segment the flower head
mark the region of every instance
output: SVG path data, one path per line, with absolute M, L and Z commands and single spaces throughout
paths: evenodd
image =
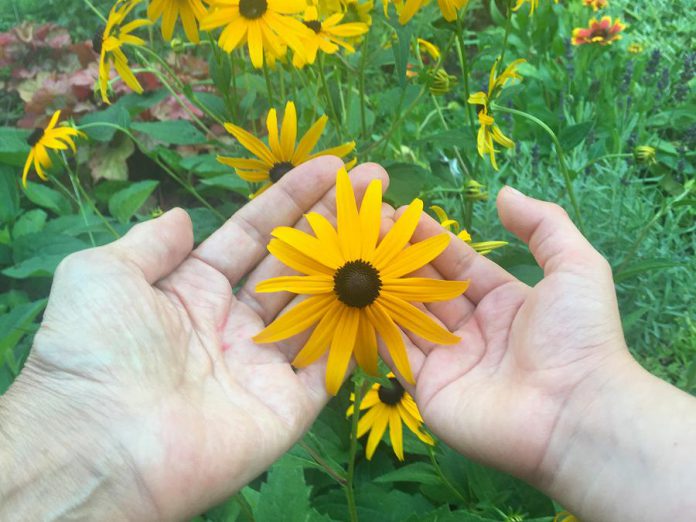
M 218 161 L 236 169 L 236 173 L 246 181 L 254 183 L 263 183 L 260 192 L 279 180 L 288 172 L 303 163 L 314 158 L 325 155 L 346 156 L 355 148 L 355 142 L 350 142 L 328 149 L 316 152 L 312 152 L 320 138 L 328 119 L 326 115 L 321 116 L 302 137 L 297 144 L 297 114 L 294 102 L 287 102 L 285 109 L 281 129 L 278 128 L 278 118 L 276 109 L 270 109 L 267 118 L 267 125 L 269 146 L 247 131 L 231 123 L 225 123 L 226 130 L 236 138 L 244 148 L 256 156 L 256 159 L 237 158 L 218 156 Z
M 521 8 L 523 4 L 528 3 L 530 4 L 530 15 L 533 14 L 538 5 L 539 1 L 540 0 L 517 0 L 517 4 L 513 7 L 513 11 L 515 11 Z M 558 3 L 558 0 L 554 0 L 555 3 Z
M 380 179 L 372 181 L 368 186 L 359 209 L 347 171 L 343 168 L 337 173 L 336 192 L 336 228 L 321 214 L 313 212 L 305 215 L 315 235 L 287 227 L 276 228 L 267 249 L 288 266 L 306 275 L 279 277 L 262 282 L 256 288 L 257 292 L 287 291 L 311 296 L 286 313 L 277 318 L 253 339 L 257 342 L 270 343 L 287 339 L 317 324 L 308 340 L 293 362 L 296 367 L 308 366 L 329 350 L 326 374 L 326 387 L 329 393 L 336 394 L 343 380 L 352 354 L 363 369 L 373 375 L 377 374 L 377 333 L 382 338 L 399 373 L 407 382 L 414 382 L 400 326 L 429 341 L 440 344 L 456 344 L 460 339 L 441 326 L 411 303 L 450 300 L 464 292 L 468 286 L 468 281 L 447 281 L 405 276 L 430 262 L 449 245 L 449 235 L 444 233 L 414 244 L 408 245 L 422 214 L 423 202 L 415 199 L 379 243 L 382 194 Z
M 413 16 L 430 0 L 392 0 L 399 15 L 399 23 L 403 25 L 409 22 Z M 450 22 L 455 21 L 458 15 L 458 10 L 466 6 L 469 0 L 437 0 L 439 8 L 444 19 Z M 383 4 L 385 16 L 387 16 L 389 0 L 383 0 Z
M 656 150 L 654 147 L 647 145 L 641 145 L 634 148 L 634 156 L 637 162 L 642 163 L 648 165 L 653 165 L 657 163 L 656 156 Z
M 597 44 L 604 46 L 609 45 L 622 38 L 621 32 L 627 27 L 618 19 L 613 22 L 611 17 L 605 16 L 598 20 L 594 19 L 590 20 L 588 28 L 576 28 L 573 30 L 572 41 L 572 45 Z
M 608 3 L 608 0 L 583 0 L 583 4 L 586 6 L 591 7 L 595 12 L 599 10 L 600 9 L 607 7 Z
M 497 60 L 493 65 L 490 72 L 488 88 L 487 92 L 481 91 L 471 94 L 467 102 L 476 106 L 478 114 L 479 128 L 477 139 L 477 150 L 481 156 L 489 155 L 493 168 L 498 170 L 495 154 L 495 143 L 507 148 L 514 148 L 514 142 L 502 133 L 495 121 L 490 108 L 490 102 L 497 97 L 508 82 L 513 79 L 522 79 L 517 72 L 517 67 L 526 60 L 519 59 L 509 64 L 499 76 L 497 72 Z
M 241 44 L 247 43 L 252 64 L 257 68 L 262 68 L 264 61 L 264 53 L 266 52 L 278 57 L 284 54 L 287 47 L 300 54 L 305 52 L 301 37 L 309 36 L 309 29 L 293 16 L 303 12 L 306 6 L 305 0 L 210 0 L 211 8 L 208 15 L 201 21 L 201 30 L 209 30 L 224 26 L 218 41 L 220 47 L 229 53 Z
M 308 6 L 305 11 L 303 23 L 310 29 L 307 36 L 302 40 L 305 51 L 304 53 L 295 53 L 293 57 L 293 66 L 302 67 L 308 63 L 313 63 L 319 50 L 329 54 L 334 54 L 339 50 L 339 46 L 344 48 L 349 52 L 354 52 L 354 48 L 345 39 L 357 37 L 366 33 L 369 29 L 369 25 L 359 22 L 340 23 L 345 15 L 339 12 L 330 16 L 325 20 L 321 21 L 316 6 Z
M 98 82 L 103 102 L 109 104 L 108 92 L 110 73 L 112 63 L 123 81 L 135 92 L 142 93 L 143 89 L 138 80 L 130 69 L 127 58 L 122 49 L 124 45 L 144 46 L 146 42 L 141 38 L 131 34 L 135 30 L 151 23 L 148 19 L 136 19 L 122 26 L 124 20 L 141 0 L 118 0 L 109 13 L 105 27 L 96 33 L 93 40 L 93 49 L 100 55 L 99 64 L 99 75 Z
M 27 177 L 30 169 L 32 165 L 42 180 L 47 180 L 45 169 L 52 167 L 52 160 L 49 154 L 49 150 L 67 150 L 69 147 L 75 154 L 76 148 L 73 138 L 78 137 L 86 137 L 84 133 L 72 127 L 65 126 L 57 127 L 61 112 L 59 109 L 53 115 L 48 124 L 44 129 L 38 128 L 28 137 L 27 141 L 31 148 L 23 169 L 22 182 L 26 187 Z
M 202 0 L 151 0 L 147 10 L 148 18 L 154 22 L 162 16 L 162 35 L 164 39 L 168 41 L 172 39 L 174 28 L 178 19 L 180 19 L 185 33 L 190 42 L 197 43 L 200 41 L 198 28 L 199 21 L 208 13 L 204 5 Z
M 460 229 L 460 224 L 455 220 L 449 218 L 443 208 L 435 205 L 429 207 L 436 215 L 442 227 L 456 234 L 458 238 L 465 242 L 478 253 L 482 255 L 486 255 L 495 249 L 500 248 L 509 244 L 505 241 L 490 241 L 473 243 L 471 235 L 464 229 Z
M 359 410 L 367 410 L 359 420 L 357 437 L 361 437 L 370 431 L 366 448 L 366 457 L 370 461 L 388 426 L 393 451 L 399 460 L 404 461 L 403 444 L 403 422 L 420 440 L 429 445 L 434 445 L 434 439 L 423 430 L 423 420 L 412 396 L 406 392 L 393 373 L 387 375 L 391 384 L 387 386 L 376 382 L 362 399 L 359 406 Z M 347 416 L 354 415 L 355 406 L 353 403 L 347 410 Z M 355 402 L 355 397 L 351 393 L 351 401 Z

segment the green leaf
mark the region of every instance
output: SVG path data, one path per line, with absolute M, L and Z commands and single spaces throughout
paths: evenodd
M 591 121 L 587 121 L 564 128 L 559 134 L 558 138 L 565 152 L 567 152 L 579 145 L 585 138 L 588 134 L 593 126 L 594 122 Z
M 249 187 L 246 181 L 243 180 L 235 174 L 226 174 L 224 175 L 201 180 L 201 183 L 206 186 L 220 188 L 238 193 L 244 196 L 248 196 L 249 192 Z
M 37 205 L 50 210 L 59 215 L 69 214 L 71 211 L 71 206 L 68 200 L 59 192 L 45 185 L 31 182 L 27 182 L 27 185 L 24 191 L 25 194 L 30 201 Z
M 391 472 L 384 474 L 373 481 L 379 483 L 402 482 L 414 482 L 424 484 L 437 485 L 441 485 L 442 481 L 433 468 L 431 464 L 423 462 L 418 462 L 406 465 Z
M 36 277 L 51 277 L 58 265 L 65 255 L 41 255 L 24 261 L 12 267 L 4 269 L 1 273 L 6 276 L 15 279 L 24 279 Z
M 132 124 L 132 129 L 136 131 L 141 132 L 163 143 L 179 145 L 199 144 L 207 142 L 206 137 L 189 122 L 185 120 L 173 120 L 175 121 L 153 122 L 136 122 Z
M 115 193 L 109 200 L 108 206 L 111 214 L 122 223 L 127 223 L 146 201 L 157 187 L 160 182 L 152 180 L 145 180 L 133 184 L 126 188 Z
M 43 310 L 47 302 L 47 299 L 42 299 L 35 302 L 19 305 L 14 308 L 8 313 L 0 315 L 0 331 L 3 335 L 0 339 L 0 365 L 3 363 L 6 352 L 12 350 L 25 335 L 32 332 L 31 325 L 36 318 Z
M 405 163 L 398 162 L 385 164 L 385 169 L 390 173 L 390 185 L 387 194 L 397 205 L 407 204 L 417 197 L 424 187 L 429 177 L 429 172 L 421 166 L 411 163 Z
M 5 165 L 0 165 L 0 224 L 13 220 L 20 211 L 20 203 L 18 183 L 20 171 Z
M 8 165 L 20 167 L 24 165 L 30 150 L 30 147 L 26 140 L 29 135 L 28 131 L 11 127 L 0 127 L 0 162 Z
M 90 113 L 84 116 L 80 122 L 80 126 L 93 125 L 83 129 L 90 139 L 102 142 L 107 142 L 111 141 L 117 131 L 117 127 L 128 129 L 131 123 L 131 118 L 129 112 L 124 106 L 117 102 L 117 103 L 102 111 Z
M 46 212 L 40 209 L 35 209 L 29 211 L 19 217 L 12 230 L 12 234 L 15 239 L 24 235 L 36 233 L 41 231 L 45 225 L 47 218 Z
M 614 275 L 614 282 L 618 284 L 628 279 L 639 275 L 646 272 L 652 272 L 677 267 L 684 267 L 686 263 L 667 259 L 653 259 L 638 262 L 627 267 Z

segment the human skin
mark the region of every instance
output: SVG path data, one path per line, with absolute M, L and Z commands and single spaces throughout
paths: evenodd
M 334 180 L 341 161 L 326 156 L 302 165 L 250 203 L 194 251 L 190 219 L 181 209 L 137 226 L 118 242 L 70 256 L 57 270 L 46 313 L 25 368 L 0 403 L 0 520 L 71 519 L 179 520 L 191 516 L 229 496 L 269 466 L 302 436 L 329 398 L 324 388 L 325 361 L 295 372 L 289 362 L 305 341 L 302 336 L 274 345 L 256 345 L 250 338 L 297 299 L 287 293 L 255 295 L 252 288 L 261 280 L 291 272 L 265 251 L 273 227 L 283 225 L 306 227 L 302 215 L 311 209 L 330 217 L 334 212 Z M 464 454 L 523 477 L 556 498 L 584 520 L 677 520 L 692 515 L 696 450 L 696 405 L 694 399 L 649 375 L 632 360 L 624 343 L 609 266 L 579 233 L 560 208 L 504 189 L 497 200 L 502 223 L 529 246 L 546 275 L 532 290 L 457 240 L 424 272 L 432 276 L 473 281 L 466 295 L 448 303 L 427 305 L 430 312 L 463 338 L 460 346 L 438 347 L 412 337 L 407 346 L 418 384 L 410 389 L 432 431 Z M 369 164 L 355 168 L 350 175 L 359 198 L 371 179 L 389 180 L 380 166 Z M 436 222 L 424 215 L 414 238 L 418 240 L 443 231 Z M 384 205 L 382 226 L 386 229 L 398 213 Z

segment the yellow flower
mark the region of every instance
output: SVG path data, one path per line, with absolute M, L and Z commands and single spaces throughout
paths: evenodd
M 350 52 L 354 52 L 354 48 L 344 38 L 354 38 L 364 34 L 370 29 L 366 24 L 358 22 L 340 24 L 345 14 L 341 13 L 333 14 L 323 21 L 319 20 L 319 15 L 316 6 L 309 6 L 305 11 L 303 23 L 311 30 L 302 41 L 305 52 L 301 54 L 296 52 L 293 57 L 293 66 L 302 67 L 308 63 L 314 63 L 318 51 L 320 50 L 328 54 L 334 54 L 339 50 L 339 46 L 343 47 Z
M 656 150 L 654 147 L 647 145 L 641 145 L 634 148 L 634 157 L 639 163 L 643 163 L 649 165 L 653 165 L 657 163 L 656 156 Z
M 537 6 L 538 6 L 539 0 L 517 0 L 517 2 L 513 9 L 513 11 L 515 11 L 519 9 L 524 3 L 528 2 L 530 5 L 530 15 L 533 14 Z M 558 3 L 558 0 L 554 0 L 555 3 Z
M 403 25 L 409 22 L 411 19 L 429 0 L 391 0 L 399 14 L 399 23 Z M 458 10 L 466 6 L 469 0 L 437 0 L 439 8 L 444 19 L 450 22 L 457 20 Z M 383 0 L 383 4 L 385 16 L 387 16 L 389 0 Z
M 439 60 L 441 54 L 439 48 L 434 44 L 426 40 L 421 38 L 417 38 L 418 45 L 421 56 L 425 54 L 429 55 L 435 61 Z
M 579 522 L 579 520 L 573 515 L 566 511 L 563 511 L 556 514 L 553 520 L 553 522 Z
M 473 243 L 471 236 L 466 229 L 462 229 L 460 232 L 460 226 L 457 221 L 449 218 L 443 208 L 435 205 L 429 207 L 435 214 L 440 222 L 440 225 L 449 231 L 451 231 L 457 235 L 457 237 L 465 242 L 478 253 L 485 256 L 493 250 L 507 245 L 509 242 L 501 241 L 490 241 Z
M 498 170 L 495 154 L 496 152 L 494 142 L 506 148 L 514 148 L 514 142 L 504 135 L 495 122 L 490 109 L 490 102 L 497 97 L 508 81 L 522 78 L 517 72 L 517 67 L 526 60 L 518 59 L 513 62 L 497 77 L 497 60 L 493 65 L 490 72 L 488 92 L 479 91 L 470 95 L 468 103 L 476 106 L 480 125 L 477 138 L 477 150 L 482 157 L 487 154 L 490 156 L 492 166 Z
M 597 44 L 604 46 L 609 45 L 622 38 L 621 32 L 627 27 L 617 18 L 614 22 L 610 16 L 603 16 L 601 20 L 591 19 L 587 28 L 574 28 L 572 36 L 572 45 Z
M 275 108 L 270 110 L 267 117 L 268 138 L 270 147 L 265 145 L 262 141 L 247 131 L 231 123 L 225 123 L 226 130 L 236 138 L 242 146 L 255 155 L 257 159 L 249 159 L 218 156 L 218 161 L 234 168 L 241 178 L 251 183 L 264 183 L 257 194 L 266 189 L 292 169 L 309 160 L 323 155 L 347 156 L 355 147 L 355 142 L 350 142 L 328 149 L 311 153 L 320 138 L 328 119 L 326 115 L 322 115 L 310 128 L 297 144 L 297 116 L 294 102 L 287 102 L 279 133 L 277 112 Z
M 309 36 L 309 30 L 298 20 L 292 16 L 302 12 L 306 5 L 305 0 L 210 0 L 211 8 L 208 15 L 201 22 L 201 30 L 209 30 L 224 26 L 218 41 L 221 48 L 229 53 L 243 43 L 247 43 L 252 64 L 257 68 L 262 68 L 264 60 L 264 50 L 278 57 L 284 54 L 287 45 L 297 53 L 304 53 L 304 47 L 300 38 Z
M 628 45 L 628 51 L 633 54 L 638 54 L 642 53 L 644 49 L 643 45 L 635 42 Z
M 98 81 L 102 99 L 104 103 L 109 103 L 108 92 L 111 64 L 112 61 L 116 70 L 126 85 L 139 94 L 143 92 L 143 88 L 129 67 L 128 60 L 121 48 L 125 44 L 137 46 L 145 45 L 145 41 L 139 37 L 132 35 L 132 31 L 151 23 L 148 19 L 136 19 L 124 25 L 121 25 L 128 15 L 141 0 L 120 0 L 111 8 L 105 27 L 95 35 L 93 42 L 93 49 L 100 55 L 99 66 L 99 76 Z
M 49 153 L 49 149 L 56 150 L 67 150 L 68 146 L 75 154 L 76 148 L 73 137 L 86 137 L 84 133 L 72 127 L 56 127 L 60 117 L 61 111 L 57 110 L 53 115 L 49 123 L 45 129 L 38 128 L 26 139 L 31 148 L 23 169 L 22 182 L 26 188 L 27 177 L 32 164 L 37 173 L 42 180 L 48 180 L 44 170 L 52 167 L 52 161 Z
M 397 369 L 407 382 L 414 382 L 402 333 L 398 325 L 429 341 L 440 344 L 455 344 L 461 340 L 416 307 L 411 302 L 429 302 L 450 300 L 464 292 L 468 286 L 468 281 L 447 281 L 405 276 L 430 262 L 449 245 L 449 235 L 444 233 L 408 246 L 422 213 L 423 203 L 416 198 L 379 243 L 382 199 L 381 180 L 375 180 L 370 183 L 358 209 L 350 179 L 345 169 L 341 168 L 337 175 L 336 190 L 337 228 L 321 215 L 313 212 L 305 215 L 315 236 L 289 227 L 275 228 L 268 250 L 288 266 L 306 275 L 279 277 L 262 282 L 256 288 L 256 292 L 275 292 L 284 291 L 311 296 L 276 319 L 253 339 L 260 343 L 272 343 L 292 337 L 315 325 L 313 332 L 292 363 L 297 367 L 303 367 L 313 363 L 329 350 L 326 374 L 326 387 L 328 392 L 335 395 L 341 386 L 352 354 L 360 366 L 374 376 L 378 370 L 377 333 L 381 337 Z
M 372 18 L 371 13 L 374 7 L 374 1 L 370 0 L 361 3 L 359 0 L 318 0 L 307 2 L 313 5 L 317 5 L 321 17 L 327 17 L 339 12 L 343 12 L 349 21 L 358 21 L 371 26 L 372 22 Z
M 198 24 L 203 17 L 207 14 L 206 8 L 201 0 L 151 0 L 147 10 L 148 18 L 154 22 L 162 16 L 162 35 L 164 39 L 168 41 L 172 39 L 174 28 L 178 19 L 180 18 L 185 33 L 190 42 L 197 43 L 200 41 L 198 28 Z
M 367 410 L 359 420 L 357 437 L 361 437 L 370 431 L 366 448 L 366 457 L 370 461 L 388 425 L 391 443 L 395 454 L 399 460 L 404 461 L 403 444 L 403 432 L 402 423 L 406 425 L 420 440 L 429 445 L 434 445 L 434 441 L 430 435 L 423 431 L 423 420 L 412 396 L 406 392 L 393 373 L 389 373 L 390 387 L 376 382 L 362 399 L 359 407 L 360 411 Z M 347 409 L 347 416 L 354 415 L 354 404 Z M 350 395 L 351 402 L 355 401 L 354 393 Z
M 599 9 L 607 7 L 609 1 L 605 0 L 583 0 L 583 3 L 585 6 L 592 7 L 593 11 L 598 11 Z

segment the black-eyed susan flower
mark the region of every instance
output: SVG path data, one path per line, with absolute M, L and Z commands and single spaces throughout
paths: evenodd
M 72 127 L 66 126 L 57 126 L 61 113 L 60 109 L 53 114 L 46 128 L 36 128 L 27 139 L 27 141 L 31 148 L 23 169 L 22 180 L 23 185 L 26 187 L 27 177 L 32 165 L 39 176 L 43 181 L 47 180 L 45 169 L 49 169 L 52 165 L 52 161 L 49 150 L 67 150 L 69 147 L 75 154 L 76 148 L 73 138 L 80 137 L 86 137 L 84 133 Z
M 530 5 L 530 15 L 533 14 L 539 3 L 539 0 L 517 0 L 517 4 L 513 7 L 513 11 L 515 11 L 521 8 L 525 3 L 529 3 Z M 558 3 L 558 0 L 554 0 L 555 3 Z
M 310 29 L 307 36 L 302 41 L 305 52 L 299 53 L 294 53 L 293 60 L 294 67 L 302 67 L 308 63 L 314 63 L 319 50 L 328 54 L 334 54 L 339 50 L 339 46 L 352 53 L 354 49 L 346 39 L 355 38 L 364 34 L 369 30 L 369 25 L 359 22 L 340 23 L 345 15 L 340 12 L 332 15 L 322 21 L 316 6 L 308 6 L 305 11 L 303 22 L 306 27 Z
M 566 511 L 563 511 L 556 514 L 553 520 L 553 522 L 579 522 L 579 520 L 573 515 Z
M 393 373 L 388 373 L 389 385 L 375 383 L 362 399 L 359 406 L 360 411 L 367 410 L 359 420 L 357 436 L 361 437 L 370 431 L 366 447 L 366 458 L 370 461 L 388 426 L 392 449 L 399 460 L 404 461 L 403 444 L 403 424 L 426 444 L 431 445 L 435 443 L 431 436 L 423 430 L 423 420 L 412 396 L 406 392 Z M 354 414 L 355 405 L 353 404 L 346 410 L 349 417 Z M 351 401 L 355 402 L 355 397 L 351 393 Z
M 278 116 L 275 108 L 270 110 L 267 117 L 267 125 L 269 146 L 247 131 L 231 123 L 225 123 L 226 130 L 236 138 L 243 147 L 256 156 L 255 159 L 236 158 L 217 156 L 218 161 L 235 169 L 237 174 L 246 181 L 253 183 L 264 183 L 257 194 L 279 180 L 289 171 L 307 161 L 320 156 L 333 155 L 343 158 L 355 149 L 355 145 L 353 141 L 331 148 L 312 153 L 319 140 L 328 120 L 327 115 L 322 115 L 297 142 L 297 114 L 293 101 L 286 104 L 280 131 L 278 127 Z
M 129 66 L 128 60 L 122 49 L 123 45 L 145 46 L 145 41 L 141 38 L 131 34 L 134 30 L 151 23 L 148 19 L 137 19 L 122 25 L 125 19 L 135 6 L 139 4 L 141 0 L 118 0 L 111 10 L 104 29 L 97 32 L 94 37 L 93 42 L 94 51 L 100 55 L 98 81 L 101 97 L 104 103 L 109 103 L 108 92 L 111 67 L 112 62 L 118 74 L 128 87 L 138 93 L 143 93 L 143 88 Z
M 414 382 L 400 326 L 424 339 L 440 344 L 455 344 L 460 340 L 411 303 L 449 300 L 463 293 L 468 286 L 468 281 L 447 281 L 416 277 L 404 277 L 430 262 L 446 248 L 449 242 L 449 235 L 444 233 L 408 246 L 422 213 L 422 200 L 414 200 L 385 236 L 378 242 L 381 219 L 382 192 L 380 179 L 372 181 L 368 186 L 359 209 L 347 171 L 342 167 L 337 174 L 336 191 L 336 228 L 321 214 L 311 212 L 306 217 L 315 236 L 289 227 L 280 227 L 273 230 L 268 250 L 286 265 L 306 275 L 279 277 L 262 282 L 256 288 L 256 292 L 276 292 L 283 291 L 310 295 L 307 299 L 276 319 L 253 339 L 260 343 L 272 343 L 292 337 L 316 325 L 308 340 L 292 362 L 297 367 L 304 367 L 316 361 L 329 349 L 325 384 L 328 392 L 335 395 L 340 387 L 352 355 L 360 366 L 373 376 L 378 371 L 377 334 L 382 338 L 398 371 L 407 382 Z
M 514 142 L 502 133 L 495 121 L 490 108 L 490 102 L 497 97 L 508 81 L 522 78 L 517 72 L 517 67 L 526 61 L 519 58 L 507 66 L 501 74 L 497 76 L 497 60 L 493 65 L 490 72 L 488 88 L 487 92 L 481 91 L 471 94 L 467 102 L 476 106 L 478 114 L 479 128 L 477 139 L 477 150 L 481 156 L 489 155 L 493 168 L 498 171 L 495 143 L 507 148 L 514 148 Z
M 388 14 L 388 3 L 393 3 L 399 15 L 399 23 L 403 25 L 409 22 L 420 9 L 430 1 L 428 0 L 383 0 L 383 6 L 386 17 Z M 439 8 L 444 19 L 450 22 L 457 20 L 459 10 L 467 5 L 469 0 L 437 0 Z
M 465 242 L 478 253 L 482 255 L 486 255 L 496 249 L 507 245 L 509 243 L 505 241 L 494 241 L 478 242 L 474 243 L 471 236 L 467 230 L 463 229 L 460 230 L 460 226 L 457 221 L 448 217 L 445 211 L 441 206 L 434 205 L 429 208 L 434 212 L 442 227 L 456 234 L 458 238 Z
M 151 0 L 147 10 L 147 14 L 149 19 L 154 22 L 162 16 L 162 35 L 164 39 L 168 41 L 172 39 L 175 26 L 178 19 L 180 19 L 185 33 L 190 42 L 196 43 L 200 42 L 198 25 L 207 12 L 206 8 L 202 0 Z
M 608 6 L 608 1 L 606 0 L 583 0 L 583 4 L 586 6 L 591 7 L 595 12 L 599 10 Z
M 309 35 L 309 29 L 293 16 L 302 13 L 307 5 L 305 0 L 210 0 L 210 9 L 208 15 L 201 21 L 201 30 L 209 30 L 224 26 L 218 41 L 221 48 L 229 53 L 243 43 L 247 44 L 253 66 L 260 69 L 263 65 L 265 52 L 278 57 L 282 55 L 287 47 L 300 54 L 305 53 L 301 38 Z
M 627 27 L 618 19 L 614 20 L 609 16 L 604 16 L 601 20 L 591 19 L 587 28 L 574 28 L 572 36 L 572 45 L 597 44 L 603 46 L 609 45 L 622 38 L 621 32 Z

